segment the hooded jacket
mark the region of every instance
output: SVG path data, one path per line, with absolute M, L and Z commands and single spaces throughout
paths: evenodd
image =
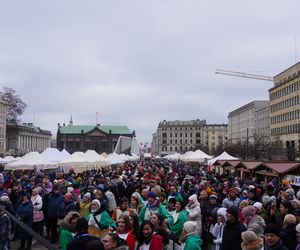
M 264 229 L 266 225 L 264 220 L 261 216 L 257 215 L 255 215 L 248 224 L 247 226 L 247 230 L 250 230 L 256 233 L 258 236 L 263 237 L 264 237 Z

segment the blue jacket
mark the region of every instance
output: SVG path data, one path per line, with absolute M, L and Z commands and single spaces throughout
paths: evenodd
M 50 218 L 58 218 L 64 215 L 64 199 L 63 195 L 59 194 L 50 193 L 47 200 L 47 217 Z
M 16 213 L 17 217 L 19 217 L 22 222 L 31 227 L 32 227 L 33 223 L 33 206 L 30 200 L 29 202 L 25 203 L 21 203 L 18 208 Z M 19 239 L 26 239 L 32 236 L 20 227 L 17 234 Z

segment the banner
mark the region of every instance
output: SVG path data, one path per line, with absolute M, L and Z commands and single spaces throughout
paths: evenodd
M 287 175 L 286 179 L 290 181 L 288 182 L 292 185 L 299 186 L 300 188 L 300 176 L 291 175 Z

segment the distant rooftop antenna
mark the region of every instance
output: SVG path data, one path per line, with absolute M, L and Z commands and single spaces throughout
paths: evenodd
M 98 119 L 98 111 L 96 111 L 96 125 L 99 126 L 100 125 Z
M 71 113 L 69 125 L 73 125 L 72 115 Z
M 35 111 L 34 114 L 33 124 L 35 127 Z

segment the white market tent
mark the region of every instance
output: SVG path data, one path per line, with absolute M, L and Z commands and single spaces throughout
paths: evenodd
M 144 158 L 151 158 L 152 157 L 151 153 L 144 153 Z
M 12 156 L 5 156 L 3 160 L 7 163 L 12 162 L 17 160 Z
M 208 161 L 208 165 L 212 165 L 218 160 L 236 160 L 238 159 L 230 155 L 225 151 L 223 153 L 209 160 Z
M 73 154 L 68 156 L 64 159 L 59 162 L 59 166 L 87 166 L 90 162 L 83 152 L 74 152 Z
M 44 158 L 37 152 L 30 152 L 28 153 L 18 160 L 7 164 L 5 165 L 5 169 L 12 170 L 22 170 L 29 169 L 31 170 L 35 168 L 35 167 L 38 169 L 52 169 L 57 168 L 57 164 L 55 164 L 49 161 Z
M 121 164 L 127 161 L 127 157 L 123 154 L 120 155 L 116 153 L 111 153 L 113 154 L 109 154 L 108 157 L 108 158 L 112 165 L 117 164 Z
M 86 158 L 90 161 L 88 162 L 94 163 L 99 166 L 110 165 L 110 164 L 109 160 L 101 155 L 99 155 L 96 151 L 92 150 L 87 150 L 85 154 Z
M 71 155 L 66 149 L 63 149 L 61 152 L 61 154 L 63 158 L 64 159 Z
M 181 160 L 188 162 L 202 162 L 206 159 L 208 159 L 212 157 L 208 155 L 207 154 L 200 150 L 196 150 L 195 152 L 191 151 L 186 152 L 181 158 Z
M 8 163 L 4 160 L 4 159 L 0 157 L 0 164 Z
M 172 154 L 162 157 L 169 160 L 176 160 L 180 159 L 181 155 L 182 154 L 176 153 Z
M 66 158 L 66 155 L 58 150 L 57 148 L 48 148 L 44 150 L 41 154 L 44 158 L 52 162 L 57 163 L 61 161 Z

